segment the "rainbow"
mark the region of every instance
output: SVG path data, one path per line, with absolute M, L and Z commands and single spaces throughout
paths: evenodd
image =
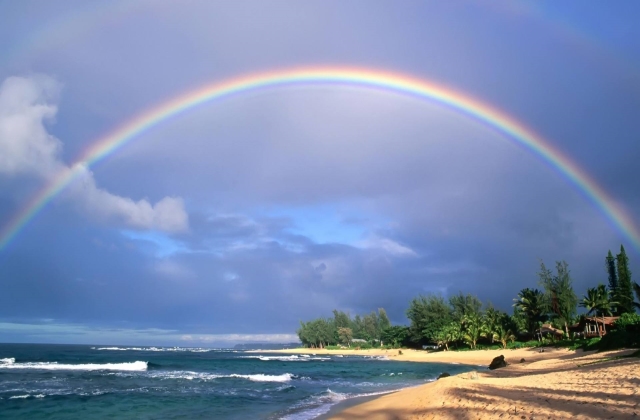
M 190 110 L 202 104 L 256 90 L 297 85 L 343 85 L 382 90 L 435 102 L 476 120 L 496 130 L 540 157 L 563 175 L 589 199 L 636 248 L 640 251 L 640 236 L 633 221 L 597 183 L 568 158 L 537 134 L 506 114 L 480 101 L 444 86 L 405 75 L 359 68 L 328 67 L 324 68 L 299 68 L 254 74 L 207 85 L 163 103 L 139 115 L 95 142 L 83 152 L 75 163 L 63 171 L 35 195 L 0 231 L 0 250 L 4 249 L 17 234 L 55 197 L 81 173 L 87 168 L 112 154 L 131 141 L 170 118 Z

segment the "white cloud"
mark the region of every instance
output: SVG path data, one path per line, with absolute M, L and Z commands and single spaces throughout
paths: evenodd
M 376 236 L 372 236 L 356 244 L 358 246 L 367 249 L 374 249 L 381 250 L 391 255 L 395 256 L 414 257 L 418 256 L 416 252 L 410 248 L 400 244 L 397 242 L 387 238 Z
M 52 79 L 40 77 L 33 79 L 10 77 L 5 80 L 0 87 L 0 173 L 11 175 L 34 174 L 41 176 L 49 176 L 64 166 L 57 159 L 62 147 L 62 143 L 48 133 L 43 123 L 54 118 L 57 111 L 57 107 L 48 103 L 49 99 L 55 95 L 59 87 Z
M 12 77 L 5 80 L 0 87 L 0 173 L 12 176 L 21 175 L 37 176 L 48 180 L 66 171 L 76 171 L 79 179 L 70 186 L 70 195 L 88 213 L 101 219 L 114 220 L 131 227 L 143 229 L 155 229 L 170 232 L 188 231 L 188 216 L 185 210 L 183 200 L 178 197 L 164 197 L 153 205 L 147 199 L 136 200 L 116 195 L 98 187 L 93 174 L 88 168 L 81 166 L 70 168 L 61 161 L 59 157 L 62 147 L 62 142 L 47 132 L 44 122 L 54 118 L 58 108 L 50 103 L 59 92 L 59 86 L 53 79 L 43 76 L 26 78 Z
M 104 327 L 67 323 L 59 323 L 52 319 L 48 319 L 35 323 L 22 323 L 0 322 L 0 335 L 15 340 L 23 340 L 20 342 L 40 342 L 86 344 L 148 345 L 173 345 L 180 344 L 188 346 L 206 345 L 211 346 L 229 346 L 239 343 L 255 342 L 268 343 L 287 343 L 299 341 L 297 335 L 292 333 L 270 334 L 207 334 L 181 333 L 175 330 L 155 328 L 134 328 Z
M 283 343 L 298 342 L 300 338 L 295 334 L 214 334 L 198 335 L 189 334 L 179 337 L 184 341 L 190 342 L 207 343 L 215 342 L 236 343 L 256 342 L 265 343 Z

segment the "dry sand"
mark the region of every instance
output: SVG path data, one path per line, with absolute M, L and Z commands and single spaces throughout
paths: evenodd
M 394 360 L 457 363 L 487 366 L 494 356 L 504 354 L 510 366 L 493 371 L 472 372 L 441 379 L 435 382 L 397 392 L 348 408 L 332 417 L 336 419 L 557 419 L 565 418 L 586 419 L 640 419 L 640 358 L 606 359 L 631 354 L 634 350 L 597 353 L 565 350 L 547 349 L 542 354 L 533 349 L 503 350 L 429 353 L 403 350 L 403 356 L 398 356 L 396 350 L 388 351 L 386 355 Z M 343 354 L 385 355 L 384 350 L 369 351 L 344 351 Z M 285 353 L 322 353 L 337 354 L 341 352 L 302 349 Z M 525 359 L 526 363 L 519 363 L 521 358 Z

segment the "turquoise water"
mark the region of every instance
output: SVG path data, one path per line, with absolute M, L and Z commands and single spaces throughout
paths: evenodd
M 0 418 L 49 419 L 93 419 L 116 418 L 165 419 L 311 419 L 327 412 L 332 405 L 347 398 L 386 392 L 431 381 L 444 370 L 452 374 L 470 370 L 470 366 L 402 362 L 359 356 L 304 356 L 250 353 L 219 349 L 48 345 L 0 344 Z

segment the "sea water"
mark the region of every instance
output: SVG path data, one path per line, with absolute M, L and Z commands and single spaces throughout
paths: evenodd
M 92 419 L 115 418 L 160 419 L 312 419 L 327 412 L 332 405 L 349 398 L 379 394 L 432 381 L 443 371 L 453 374 L 471 370 L 469 366 L 444 364 L 400 362 L 381 357 L 359 356 L 293 355 L 243 352 L 224 349 L 119 346 L 0 344 L 0 418 L 49 419 Z

